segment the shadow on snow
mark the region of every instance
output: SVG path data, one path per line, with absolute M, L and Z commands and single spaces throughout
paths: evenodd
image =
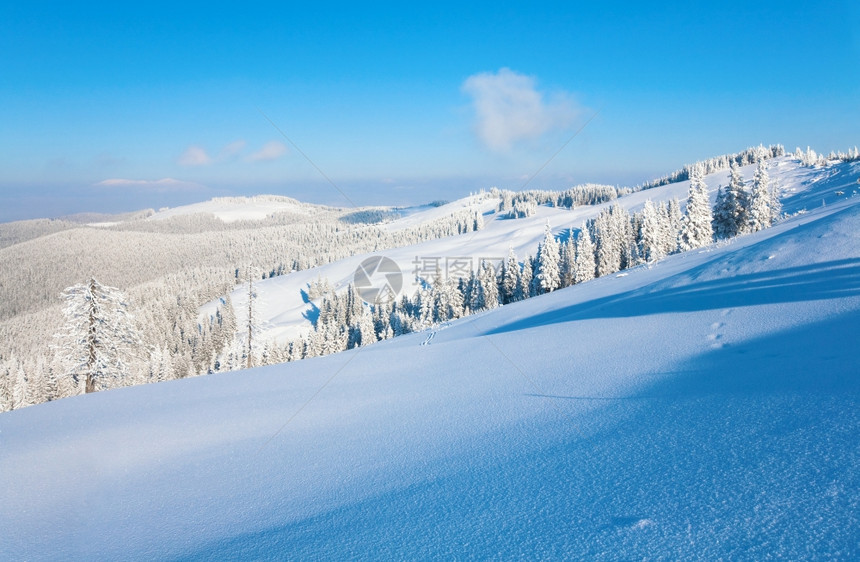
M 860 257 L 803 266 L 689 284 L 681 287 L 659 289 L 651 286 L 542 313 L 507 324 L 486 332 L 487 335 L 510 332 L 559 323 L 602 318 L 622 318 L 674 312 L 691 312 L 727 308 L 841 298 L 860 295 Z

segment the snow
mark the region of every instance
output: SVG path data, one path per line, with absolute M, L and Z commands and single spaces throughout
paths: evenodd
M 436 262 L 444 275 L 448 264 L 464 258 L 476 270 L 482 258 L 497 263 L 508 255 L 509 248 L 513 247 L 520 262 L 528 255 L 534 255 L 544 235 L 545 226 L 548 220 L 554 233 L 561 235 L 569 228 L 576 229 L 607 207 L 616 203 L 631 211 L 640 211 L 647 200 L 664 202 L 676 197 L 684 206 L 689 188 L 689 180 L 635 193 L 601 205 L 577 207 L 571 210 L 541 206 L 534 216 L 523 219 L 506 219 L 493 212 L 501 201 L 486 192 L 477 194 L 436 207 L 427 206 L 404 213 L 402 217 L 385 225 L 389 229 L 398 230 L 417 226 L 468 209 L 476 210 L 484 214 L 485 228 L 480 231 L 365 255 L 359 255 L 319 267 L 265 280 L 255 284 L 258 296 L 257 310 L 260 323 L 259 342 L 271 341 L 281 345 L 310 331 L 317 302 L 308 302 L 302 292 L 319 277 L 328 278 L 333 286 L 342 289 L 352 282 L 357 266 L 370 255 L 383 255 L 395 261 L 403 274 L 404 286 L 401 294 L 414 294 L 421 286 L 415 274 L 426 280 L 432 279 Z M 771 180 L 784 189 L 805 192 L 806 188 L 823 177 L 821 170 L 800 167 L 796 161 L 784 157 L 776 160 L 769 170 Z M 239 286 L 230 294 L 240 328 L 247 321 L 247 289 Z M 712 205 L 719 187 L 728 183 L 729 173 L 727 169 L 705 177 Z M 200 310 L 203 316 L 213 316 L 221 300 L 209 303 Z M 745 180 L 751 183 L 755 165 L 739 168 Z M 794 212 L 796 206 L 811 204 L 806 198 L 785 210 Z M 812 204 L 820 207 L 820 200 Z
M 146 219 L 149 220 L 164 220 L 172 217 L 199 214 L 210 214 L 226 223 L 244 220 L 262 220 L 276 213 L 288 213 L 308 215 L 312 206 L 287 197 L 271 196 L 257 196 L 255 197 L 222 197 L 199 203 L 160 210 Z
M 0 415 L 0 551 L 6 559 L 425 559 L 429 558 L 670 559 L 857 559 L 860 555 L 860 372 L 856 349 L 860 320 L 860 198 L 832 195 L 839 184 L 856 180 L 860 167 L 846 165 L 819 181 L 790 180 L 795 194 L 784 202 L 790 212 L 808 209 L 770 229 L 606 277 L 446 324 L 444 329 L 409 335 L 336 355 L 251 370 L 128 388 L 61 400 Z M 510 230 L 517 221 L 493 221 L 482 234 L 490 242 L 509 234 L 521 246 L 541 237 L 544 216 Z M 561 210 L 541 209 L 551 219 Z
M 476 210 L 484 214 L 489 214 L 499 204 L 499 198 L 491 197 L 486 191 L 440 205 L 426 205 L 396 209 L 401 217 L 385 225 L 391 232 L 417 226 L 427 222 L 449 216 L 461 210 Z

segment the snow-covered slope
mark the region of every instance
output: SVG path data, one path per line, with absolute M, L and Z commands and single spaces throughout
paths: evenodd
M 312 210 L 322 208 L 316 206 L 300 202 L 292 198 L 268 195 L 266 196 L 244 197 L 222 197 L 199 203 L 161 210 L 151 216 L 147 220 L 162 220 L 174 217 L 201 214 L 210 214 L 227 223 L 242 220 L 261 220 L 277 213 L 289 213 L 303 215 L 309 214 Z
M 803 187 L 787 207 L 807 201 L 808 211 L 756 234 L 473 316 L 433 332 L 414 334 L 336 355 L 270 367 L 118 390 L 63 400 L 0 415 L 0 557 L 10 559 L 386 559 L 443 558 L 692 559 L 857 559 L 860 554 L 860 364 L 856 351 L 860 319 L 860 197 L 849 197 L 857 166 Z
M 617 203 L 631 211 L 640 211 L 647 200 L 667 201 L 675 197 L 684 204 L 689 188 L 689 181 L 684 181 L 631 194 L 615 201 L 593 206 L 582 206 L 571 210 L 541 206 L 536 214 L 530 218 L 512 220 L 501 217 L 494 212 L 500 201 L 486 193 L 471 196 L 437 207 L 420 208 L 385 226 L 392 230 L 414 227 L 467 209 L 483 213 L 485 229 L 478 231 L 377 253 L 395 261 L 402 272 L 404 281 L 402 293 L 413 294 L 420 286 L 416 276 L 431 280 L 437 263 L 441 272 L 446 273 L 450 263 L 471 263 L 476 269 L 482 258 L 497 263 L 513 248 L 521 262 L 527 255 L 534 255 L 543 237 L 547 221 L 555 233 L 579 227 L 609 205 Z M 257 311 L 260 324 L 259 341 L 272 341 L 282 344 L 309 331 L 315 305 L 307 301 L 303 291 L 319 277 L 326 278 L 336 287 L 343 288 L 352 282 L 357 268 L 371 254 L 354 256 L 334 263 L 266 280 L 257 284 Z M 826 182 L 832 171 L 803 167 L 791 157 L 782 157 L 771 162 L 769 172 L 773 182 L 787 195 L 804 192 L 805 196 L 788 199 L 786 211 L 791 213 L 823 204 L 818 195 L 833 200 L 836 187 L 809 191 L 810 186 L 819 181 Z M 247 323 L 247 288 L 239 287 L 230 295 L 240 326 Z M 709 175 L 705 178 L 713 201 L 720 186 L 728 185 L 729 171 Z M 213 315 L 219 302 L 213 302 L 201 309 L 202 315 Z M 755 165 L 740 168 L 743 176 L 751 182 Z

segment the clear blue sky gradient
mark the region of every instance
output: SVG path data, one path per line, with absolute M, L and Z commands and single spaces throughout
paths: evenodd
M 275 159 L 252 158 L 269 142 L 288 144 L 256 108 L 263 111 L 357 204 L 405 204 L 458 197 L 492 185 L 517 189 L 599 108 L 601 112 L 535 179 L 529 187 L 562 188 L 589 181 L 631 185 L 677 169 L 685 163 L 763 143 L 843 151 L 860 142 L 860 10 L 847 2 L 688 3 L 682 7 L 637 2 L 508 4 L 459 2 L 423 5 L 279 3 L 267 6 L 94 3 L 4 4 L 0 9 L 0 221 L 87 211 L 113 212 L 186 203 L 220 195 L 275 193 L 323 203 L 349 205 L 293 147 Z M 475 131 L 476 114 L 463 82 L 477 73 L 497 73 L 502 67 L 532 78 L 546 101 L 565 95 L 579 108 L 576 120 L 498 152 L 486 147 Z M 192 146 L 203 149 L 212 162 L 197 166 L 182 165 L 181 156 Z M 109 179 L 136 180 L 138 184 L 96 185 Z M 236 141 L 234 154 L 224 149 Z M 150 183 L 168 177 L 176 182 Z

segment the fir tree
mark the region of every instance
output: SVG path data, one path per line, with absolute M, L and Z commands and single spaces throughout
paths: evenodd
M 680 209 L 680 205 L 677 198 L 673 198 L 669 203 L 668 208 L 668 215 L 666 243 L 666 254 L 673 254 L 680 250 L 681 239 L 681 235 L 683 224 L 683 215 Z
M 596 267 L 595 258 L 595 249 L 589 231 L 584 224 L 582 225 L 579 232 L 576 243 L 576 252 L 574 274 L 574 283 L 581 283 L 595 278 Z
M 770 195 L 770 205 L 769 205 L 771 212 L 771 224 L 775 223 L 781 218 L 782 212 L 782 204 L 780 198 L 779 188 L 775 182 L 771 182 Z
M 531 256 L 527 256 L 524 261 L 518 289 L 519 301 L 534 296 L 532 292 L 534 283 L 533 274 L 533 266 L 532 268 L 533 259 Z
M 247 291 L 246 323 L 245 330 L 247 338 L 245 344 L 244 354 L 246 363 L 246 368 L 250 368 L 254 366 L 254 356 L 256 341 L 256 337 L 259 331 L 259 320 L 257 316 L 256 301 L 258 296 L 253 283 L 253 271 L 249 268 L 248 276 Z
M 103 285 L 91 278 L 89 282 L 69 287 L 61 295 L 65 302 L 64 313 L 67 325 L 56 336 L 59 342 L 56 346 L 58 354 L 65 366 L 66 373 L 77 379 L 82 376 L 85 381 L 85 393 L 97 391 L 97 386 L 104 387 L 109 379 L 122 378 L 130 373 L 130 360 L 134 358 L 138 349 L 142 344 L 132 317 L 128 312 L 125 296 L 116 288 Z
M 357 320 L 358 321 L 359 345 L 364 346 L 377 342 L 377 335 L 373 320 L 373 316 L 368 308 L 362 306 L 362 310 Z
M 602 276 L 619 271 L 622 267 L 622 258 L 626 241 L 623 229 L 616 224 L 618 215 L 613 213 L 611 208 L 602 210 L 593 221 L 591 229 L 595 246 L 595 253 L 597 268 L 597 275 Z
M 698 248 L 709 244 L 713 241 L 712 214 L 707 188 L 702 175 L 702 169 L 695 165 L 691 171 L 690 183 L 685 214 L 682 221 L 681 238 L 681 249 L 686 250 Z
M 538 266 L 536 275 L 539 282 L 538 288 L 540 294 L 552 292 L 560 287 L 561 283 L 559 265 L 559 245 L 552 233 L 548 222 L 545 227 L 545 234 L 543 242 L 539 245 L 537 259 Z
M 503 304 L 508 304 L 521 299 L 522 295 L 518 290 L 520 282 L 520 268 L 513 247 L 511 246 L 507 257 L 503 265 L 502 276 L 500 284 L 500 297 Z
M 465 287 L 464 298 L 467 299 L 468 307 L 471 313 L 475 313 L 483 310 L 487 308 L 486 297 L 486 292 L 483 285 L 484 281 L 481 274 L 482 272 L 481 265 L 479 265 L 478 270 L 471 273 L 469 280 Z
M 573 230 L 569 228 L 569 235 L 565 243 L 561 245 L 560 267 L 561 281 L 561 288 L 574 284 L 575 254 L 576 254 Z
M 483 291 L 484 308 L 490 309 L 498 307 L 500 303 L 498 288 L 498 282 L 494 268 L 488 261 L 482 261 L 479 277 L 481 290 Z
M 646 261 L 652 261 L 657 260 L 665 256 L 665 250 L 666 244 L 664 240 L 664 229 L 661 215 L 650 199 L 645 202 L 641 218 L 639 242 L 641 255 Z
M 748 228 L 751 232 L 755 232 L 771 226 L 772 220 L 772 214 L 771 205 L 772 195 L 765 161 L 760 161 L 757 167 L 753 180 L 753 187 L 750 196 L 750 203 L 748 217 Z
M 743 180 L 738 167 L 733 164 L 730 169 L 730 178 L 729 185 L 718 192 L 713 214 L 713 230 L 716 238 L 731 238 L 747 230 L 749 198 L 743 184 Z

